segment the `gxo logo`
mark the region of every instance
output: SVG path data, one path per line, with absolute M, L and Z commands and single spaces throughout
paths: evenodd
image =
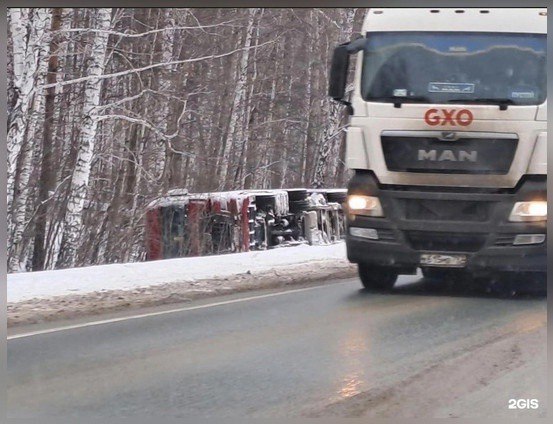
M 447 110 L 449 109 L 429 109 L 425 114 L 424 118 L 426 123 L 429 125 L 434 126 L 440 125 L 444 126 L 448 124 L 455 126 L 467 126 L 471 124 L 474 118 L 472 113 L 470 110 L 464 109 L 458 111 L 455 109 Z

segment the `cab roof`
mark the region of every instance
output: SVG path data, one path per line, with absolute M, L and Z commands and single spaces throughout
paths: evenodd
M 547 34 L 547 8 L 541 8 L 370 8 L 365 18 L 363 26 L 363 35 L 367 32 L 416 31 L 447 31 L 482 32 L 534 33 Z

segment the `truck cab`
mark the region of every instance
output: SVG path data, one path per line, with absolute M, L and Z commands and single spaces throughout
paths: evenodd
M 346 165 L 355 172 L 348 186 L 346 245 L 349 260 L 358 264 L 360 277 L 366 287 L 391 288 L 400 274 L 413 274 L 420 267 L 425 276 L 456 275 L 489 276 L 503 274 L 540 276 L 545 286 L 547 201 L 546 186 L 547 164 L 547 85 L 546 57 L 547 9 L 421 8 L 373 8 L 368 11 L 359 38 L 340 45 L 334 51 L 328 95 L 347 106 L 350 116 L 346 142 Z M 346 94 L 350 58 L 356 59 L 352 90 Z

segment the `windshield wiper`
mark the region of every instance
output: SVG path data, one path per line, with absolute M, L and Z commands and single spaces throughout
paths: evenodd
M 412 102 L 423 103 L 431 103 L 430 98 L 423 96 L 389 96 L 385 97 L 370 98 L 366 101 L 388 101 L 394 103 L 394 107 L 399 108 L 401 107 L 402 103 Z
M 448 101 L 448 103 L 454 103 L 479 104 L 483 103 L 484 104 L 495 104 L 499 105 L 500 110 L 507 110 L 508 106 L 516 103 L 513 100 L 508 98 L 479 98 L 477 99 L 453 99 Z

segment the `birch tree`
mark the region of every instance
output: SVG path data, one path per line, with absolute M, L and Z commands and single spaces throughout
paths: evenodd
M 235 149 L 237 141 L 240 140 L 243 134 L 241 120 L 244 119 L 244 105 L 241 103 L 245 100 L 246 91 L 247 71 L 251 45 L 254 29 L 254 20 L 257 9 L 249 9 L 247 25 L 244 42 L 244 46 L 238 68 L 238 75 L 229 123 L 227 137 L 222 148 L 220 168 L 219 179 L 223 188 L 228 188 L 227 175 L 229 167 L 228 156 Z
M 46 252 L 48 247 L 45 243 L 46 239 L 48 199 L 51 191 L 55 189 L 55 174 L 53 168 L 54 136 L 56 129 L 54 121 L 59 117 L 59 108 L 56 108 L 56 88 L 50 87 L 44 94 L 44 112 L 40 165 L 40 182 L 37 195 L 37 207 L 32 264 L 32 269 L 44 269 Z M 54 8 L 52 11 L 50 42 L 47 74 L 45 79 L 49 83 L 54 83 L 58 77 L 59 57 L 61 45 L 58 41 L 58 36 L 53 35 L 61 29 L 63 10 L 62 8 Z
M 97 108 L 100 102 L 102 81 L 98 78 L 88 78 L 85 83 L 81 130 L 79 141 L 78 152 L 75 166 L 71 180 L 64 223 L 62 243 L 63 249 L 60 265 L 66 267 L 74 266 L 77 260 L 76 256 L 82 230 L 82 216 L 88 187 L 97 127 Z M 98 77 L 103 74 L 105 66 L 105 60 L 109 35 L 108 31 L 111 23 L 111 8 L 103 8 L 97 10 L 95 14 L 95 22 L 99 31 L 95 34 L 90 53 L 89 62 L 86 73 L 88 77 Z
M 17 173 L 17 162 L 24 142 L 29 120 L 29 112 L 33 99 L 33 89 L 37 72 L 39 52 L 41 48 L 42 37 L 47 24 L 48 16 L 48 9 L 38 9 L 15 8 L 9 9 L 10 19 L 10 30 L 12 38 L 13 60 L 13 89 L 15 101 L 14 106 L 8 118 L 7 155 L 8 164 L 7 177 L 8 234 L 13 234 L 12 205 L 15 193 L 15 184 Z
M 187 9 L 127 8 L 101 9 L 69 8 L 39 9 L 15 8 L 9 10 L 8 41 L 8 248 L 11 270 L 30 269 L 34 270 L 140 260 L 144 257 L 144 210 L 149 201 L 171 188 L 185 188 L 194 193 L 227 188 L 274 188 L 315 184 L 330 187 L 340 183 L 343 172 L 343 108 L 327 100 L 328 68 L 333 47 L 351 37 L 350 29 L 360 26 L 361 13 L 355 14 L 354 9 Z
M 13 106 L 8 117 L 7 156 L 7 190 L 8 234 L 10 238 L 11 209 L 14 193 L 17 161 L 23 142 L 27 121 L 27 113 L 29 106 L 29 99 L 32 86 L 32 74 L 36 68 L 36 63 L 32 55 L 27 55 L 28 51 L 32 53 L 32 49 L 28 49 L 30 40 L 27 36 L 30 25 L 30 11 L 26 8 L 12 8 L 8 10 L 12 49 L 13 80 L 11 85 Z
M 8 270 L 25 270 L 25 262 L 23 258 L 23 251 L 24 247 L 23 232 L 27 222 L 27 209 L 33 149 L 43 115 L 43 94 L 32 89 L 34 86 L 42 83 L 46 75 L 49 46 L 49 42 L 46 30 L 49 25 L 51 15 L 49 9 L 34 9 L 29 12 L 16 12 L 12 19 L 20 19 L 27 24 L 28 35 L 25 50 L 23 69 L 19 66 L 23 55 L 18 51 L 18 57 L 14 64 L 14 75 L 20 75 L 19 82 L 17 76 L 15 86 L 19 88 L 19 96 L 15 107 L 10 118 L 8 138 L 8 236 L 10 241 L 8 252 L 9 261 Z M 14 42 L 14 52 L 24 47 L 22 40 L 18 39 L 22 34 L 22 30 L 16 22 L 12 22 L 12 33 L 15 37 Z M 14 169 L 17 161 L 18 167 Z
M 163 14 L 163 21 L 165 26 L 168 30 L 162 34 L 161 45 L 161 56 L 162 62 L 167 63 L 172 62 L 174 55 L 175 31 L 170 29 L 176 26 L 174 15 L 172 9 L 164 9 Z M 154 168 L 156 175 L 160 176 L 165 165 L 165 159 L 168 149 L 165 140 L 158 138 L 155 148 L 154 159 Z M 163 133 L 167 133 L 169 128 L 169 124 L 171 117 L 170 101 L 166 98 L 162 103 L 159 113 L 159 122 L 160 128 Z M 165 68 L 160 76 L 159 90 L 163 93 L 169 93 L 172 84 L 171 77 L 174 71 L 174 67 L 169 67 Z
M 337 151 L 341 138 L 343 130 L 341 127 L 342 120 L 341 118 L 344 114 L 344 109 L 342 105 L 332 102 L 327 98 L 320 103 L 322 103 L 322 109 L 328 123 L 322 132 L 318 147 L 317 157 L 312 184 L 313 187 L 321 188 L 327 186 L 327 175 L 329 175 L 329 170 L 333 174 L 336 168 L 330 164 L 336 164 Z M 340 34 L 340 39 L 345 40 L 350 40 L 352 33 L 355 13 L 354 9 L 341 11 Z M 326 54 L 327 62 L 330 55 L 330 46 L 326 50 Z M 326 74 L 328 77 L 328 70 Z

